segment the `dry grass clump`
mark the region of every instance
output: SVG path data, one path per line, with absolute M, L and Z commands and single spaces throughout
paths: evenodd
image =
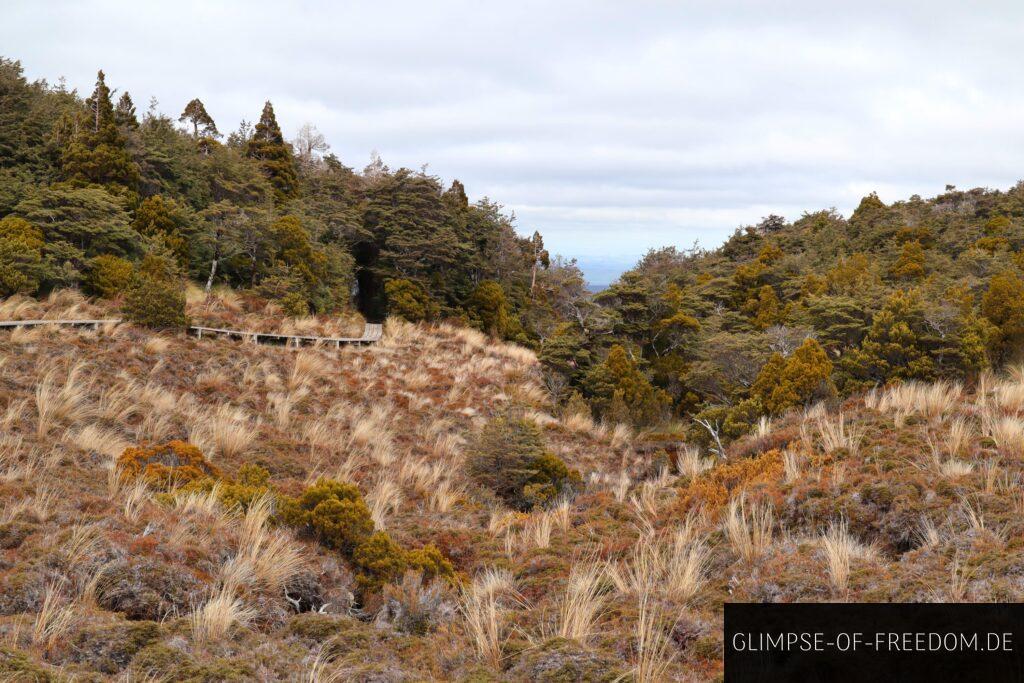
M 648 593 L 640 593 L 638 597 L 638 616 L 635 628 L 635 642 L 633 680 L 639 683 L 659 683 L 668 679 L 667 673 L 676 655 L 668 626 L 670 622 L 666 610 Z
M 69 604 L 59 587 L 56 583 L 51 582 L 45 589 L 42 604 L 34 619 L 31 634 L 31 641 L 34 646 L 49 651 L 71 628 L 75 620 L 75 610 L 73 604 Z
M 999 451 L 1004 457 L 1017 458 L 1024 456 L 1024 420 L 1015 416 L 994 416 L 986 413 L 983 422 L 984 431 L 995 443 Z
M 863 436 L 862 430 L 848 425 L 845 417 L 841 412 L 834 420 L 824 418 L 817 421 L 817 426 L 822 448 L 829 454 L 844 448 L 851 456 L 856 456 Z
M 272 499 L 262 495 L 251 503 L 238 524 L 237 551 L 232 561 L 238 576 L 251 577 L 251 581 L 260 585 L 272 592 L 279 592 L 290 578 L 299 573 L 305 564 L 305 557 L 299 546 L 295 544 L 287 534 L 269 527 L 269 520 L 273 511 Z M 225 581 L 225 585 L 241 585 L 250 581 Z
M 204 446 L 202 450 L 209 458 L 211 451 L 226 457 L 236 456 L 245 452 L 256 438 L 257 424 L 253 422 L 245 411 L 227 404 L 221 404 L 210 415 L 193 426 L 190 435 L 190 441 Z
M 591 561 L 583 561 L 573 565 L 566 583 L 565 593 L 559 606 L 558 636 L 577 641 L 584 644 L 594 635 L 596 624 L 606 603 L 605 574 L 603 564 Z
M 192 612 L 189 616 L 189 623 L 194 643 L 204 643 L 221 639 L 236 625 L 245 627 L 257 616 L 257 612 L 251 608 L 247 608 L 242 600 L 234 594 L 234 589 L 229 586 L 223 586 L 212 595 L 209 600 Z
M 88 424 L 72 434 L 70 439 L 73 444 L 82 451 L 104 455 L 111 459 L 115 459 L 131 445 L 120 433 L 114 430 L 105 428 L 95 424 Z
M 381 529 L 387 529 L 386 521 L 388 516 L 394 513 L 402 503 L 403 497 L 401 488 L 391 478 L 381 478 L 366 496 L 366 501 L 369 507 L 372 519 L 377 527 Z
M 878 403 L 878 410 L 896 414 L 897 427 L 907 415 L 918 413 L 933 421 L 938 420 L 944 415 L 951 412 L 957 407 L 963 392 L 963 385 L 942 380 L 934 383 L 926 383 L 910 381 L 891 387 L 884 393 Z
M 52 368 L 36 386 L 35 399 L 38 416 L 36 434 L 39 439 L 45 438 L 50 429 L 58 422 L 73 422 L 83 418 L 88 414 L 86 403 L 88 387 L 82 380 L 80 376 L 84 367 L 84 363 L 75 363 L 68 370 L 62 382 L 57 380 L 58 371 Z
M 877 558 L 877 552 L 873 547 L 863 545 L 849 533 L 848 521 L 843 519 L 837 522 L 831 522 L 826 532 L 821 533 L 820 540 L 825 557 L 827 571 L 832 585 L 837 591 L 844 592 L 848 589 L 851 569 L 851 562 L 854 558 L 873 559 Z
M 770 503 L 757 503 L 748 507 L 745 494 L 741 494 L 730 501 L 724 524 L 726 536 L 735 552 L 746 562 L 752 562 L 763 556 L 771 545 L 773 537 L 774 513 Z
M 515 591 L 511 574 L 505 570 L 489 569 L 479 574 L 466 586 L 461 589 L 459 609 L 464 619 L 465 628 L 478 657 L 496 667 L 500 667 L 503 646 L 508 637 L 510 604 L 521 604 L 521 599 Z
M 701 456 L 699 448 L 686 443 L 679 451 L 676 457 L 675 464 L 676 471 L 679 475 L 694 478 L 706 471 L 710 469 L 714 466 L 714 459 Z

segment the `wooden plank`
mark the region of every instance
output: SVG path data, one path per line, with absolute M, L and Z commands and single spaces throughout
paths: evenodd
M 202 338 L 202 334 L 219 334 L 247 339 L 253 343 L 260 343 L 261 338 L 289 346 L 299 346 L 305 343 L 314 344 L 333 344 L 338 348 L 342 344 L 353 344 L 372 343 L 378 341 L 382 338 L 383 330 L 382 324 L 365 324 L 362 336 L 353 338 L 343 337 L 322 337 L 306 335 L 291 335 L 268 332 L 268 333 L 217 328 L 202 326 L 190 326 L 188 331 L 196 333 L 198 338 Z
M 86 326 L 91 325 L 96 326 L 104 324 L 115 324 L 123 322 L 119 319 L 72 320 L 64 320 L 55 319 L 51 320 L 30 320 L 8 321 L 0 321 L 0 328 L 12 328 L 32 326 L 54 325 L 77 326 Z

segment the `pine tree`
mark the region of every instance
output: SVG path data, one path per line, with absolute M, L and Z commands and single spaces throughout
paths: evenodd
M 914 240 L 904 244 L 900 255 L 891 272 L 892 277 L 898 280 L 915 281 L 923 277 L 925 273 L 926 257 L 920 241 Z
M 114 112 L 114 118 L 117 125 L 121 128 L 127 130 L 133 130 L 138 128 L 139 124 L 136 113 L 136 109 L 130 94 L 126 91 L 118 101 L 117 105 Z
M 86 101 L 86 108 L 79 118 L 76 131 L 71 135 L 61 155 L 62 171 L 65 178 L 77 182 L 119 186 L 130 189 L 138 184 L 138 171 L 126 148 L 125 140 L 118 127 L 113 106 L 110 99 L 110 91 L 105 82 L 104 72 L 99 71 L 93 95 Z
M 276 203 L 283 203 L 298 196 L 299 191 L 298 178 L 291 152 L 285 143 L 271 103 L 267 101 L 263 109 L 260 120 L 256 125 L 252 136 L 247 143 L 247 156 L 256 160 L 273 187 Z

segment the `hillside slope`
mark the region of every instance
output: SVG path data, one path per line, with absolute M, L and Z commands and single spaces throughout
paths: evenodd
M 1024 374 L 983 378 L 973 393 L 951 383 L 911 384 L 850 399 L 830 412 L 822 404 L 765 422 L 718 458 L 677 441 L 644 442 L 625 427 L 596 424 L 577 413 L 555 418 L 532 352 L 492 342 L 473 330 L 390 322 L 383 343 L 367 348 L 295 350 L 154 334 L 124 324 L 98 331 L 24 330 L 0 335 L 0 548 L 0 674 L 96 681 L 126 675 L 163 680 L 612 680 L 631 673 L 636 680 L 705 680 L 721 673 L 721 613 L 725 601 L 1021 601 Z M 520 419 L 537 426 L 545 450 L 582 475 L 573 487 L 535 507 L 503 501 L 473 465 L 491 438 L 512 454 L 530 434 L 510 429 Z M 376 555 L 337 543 L 356 517 L 336 516 L 312 533 L 294 522 L 295 502 L 321 478 L 356 484 L 382 540 Z M 1 317 L 66 317 L 104 310 L 65 291 L 43 302 L 13 299 L 2 304 Z M 184 444 L 163 452 L 154 470 L 138 469 L 140 444 L 178 440 L 197 446 L 206 459 L 192 461 Z M 238 302 L 223 295 L 206 314 L 229 315 Z

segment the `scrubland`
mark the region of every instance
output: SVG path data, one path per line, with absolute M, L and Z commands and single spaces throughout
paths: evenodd
M 982 375 L 975 385 L 906 383 L 764 421 L 719 456 L 692 446 L 552 409 L 533 353 L 460 328 L 389 321 L 382 343 L 370 347 L 290 349 L 153 333 L 121 323 L 87 331 L 48 326 L 0 333 L 0 678 L 19 680 L 564 681 L 703 681 L 722 675 L 722 604 L 729 601 L 1020 601 L 1022 597 L 1024 370 Z M 525 420 L 538 430 L 546 451 L 580 474 L 578 484 L 541 504 L 510 506 L 469 472 L 480 435 L 499 419 Z M 323 530 L 310 534 L 281 511 L 325 479 L 356 486 L 372 523 L 402 552 L 440 550 L 431 570 L 410 560 L 385 581 L 366 582 L 368 561 Z M 0 304 L 2 319 L 107 317 L 104 308 L 66 291 L 42 301 L 12 298 Z M 208 303 L 190 302 L 192 317 L 280 330 L 272 311 L 254 309 L 228 292 Z M 290 324 L 304 330 L 344 330 L 351 323 L 312 319 Z M 157 468 L 147 468 L 140 453 L 168 442 Z

